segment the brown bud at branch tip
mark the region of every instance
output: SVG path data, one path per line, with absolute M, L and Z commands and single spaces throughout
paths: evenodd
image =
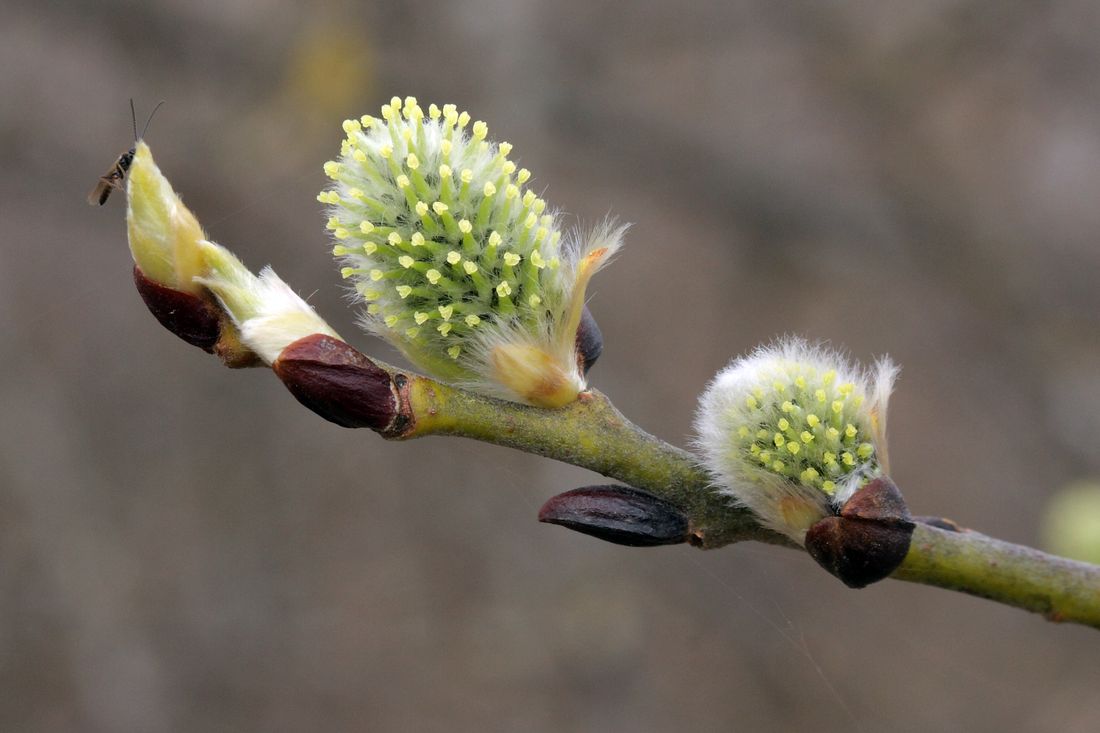
M 602 333 L 596 321 L 587 307 L 583 309 L 576 335 L 576 346 L 579 365 L 584 375 L 588 373 L 603 351 L 603 338 Z
M 889 478 L 883 477 L 869 482 L 852 496 L 837 516 L 826 517 L 815 524 L 808 530 L 805 540 L 806 549 L 815 561 L 851 588 L 861 588 L 888 577 L 906 557 L 915 525 L 910 516 L 899 490 Z
M 139 267 L 134 266 L 133 273 L 136 289 L 150 311 L 161 325 L 188 343 L 212 354 L 220 336 L 219 312 L 212 304 L 194 295 L 164 286 L 146 277 Z
M 338 425 L 351 428 L 366 427 L 379 431 L 391 427 L 398 412 L 398 402 L 390 375 L 361 353 L 346 343 L 324 334 L 314 334 L 293 342 L 282 351 L 272 366 L 275 373 L 299 402 L 325 419 Z
M 545 502 L 539 513 L 539 521 L 559 525 L 616 544 L 641 547 L 684 543 L 687 539 L 688 523 L 686 516 L 674 505 L 648 493 L 631 487 L 608 485 L 578 488 L 558 495 Z

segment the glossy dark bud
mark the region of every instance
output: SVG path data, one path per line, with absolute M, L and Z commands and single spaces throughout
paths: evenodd
M 805 540 L 806 549 L 814 560 L 849 587 L 860 588 L 888 577 L 902 562 L 907 555 L 915 526 L 899 490 L 889 478 L 882 477 L 869 482 L 852 496 L 837 516 L 829 516 L 816 523 L 808 530 Z
M 213 354 L 221 332 L 219 311 L 212 304 L 200 297 L 164 286 L 146 277 L 139 267 L 135 266 L 133 272 L 136 289 L 150 311 L 162 326 L 188 343 Z
M 545 503 L 539 513 L 539 521 L 559 525 L 616 544 L 639 547 L 686 543 L 689 529 L 687 517 L 674 505 L 649 493 L 626 486 L 605 485 L 580 488 L 557 495 Z
M 603 334 L 587 306 L 583 310 L 576 336 L 576 346 L 579 364 L 583 374 L 587 374 L 602 353 L 603 347 Z
M 379 431 L 392 428 L 398 413 L 398 399 L 390 375 L 364 355 L 346 343 L 327 335 L 313 334 L 288 345 L 272 365 L 273 370 L 299 402 L 325 419 L 338 425 L 351 428 L 367 427 Z

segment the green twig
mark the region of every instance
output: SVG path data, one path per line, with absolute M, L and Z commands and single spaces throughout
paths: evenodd
M 393 375 L 402 374 L 408 380 L 400 390 L 404 429 L 383 434 L 390 439 L 410 439 L 430 435 L 454 435 L 506 446 L 579 466 L 645 490 L 674 503 L 688 515 L 695 545 L 708 550 L 746 539 L 791 546 L 786 539 L 759 526 L 749 512 L 734 507 L 710 487 L 710 479 L 689 453 L 658 439 L 631 423 L 599 391 L 586 392 L 577 402 L 557 410 L 534 408 L 484 397 L 379 364 Z M 1100 629 L 1100 566 L 1072 561 L 968 531 L 948 531 L 918 523 L 906 559 L 893 578 L 959 591 L 1041 614 L 1053 621 L 1079 623 Z

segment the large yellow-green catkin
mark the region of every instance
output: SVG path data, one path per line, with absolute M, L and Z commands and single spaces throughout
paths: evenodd
M 525 345 L 553 352 L 569 339 L 560 331 L 570 325 L 574 303 L 583 301 L 583 288 L 592 272 L 582 273 L 577 266 L 590 251 L 578 246 L 564 252 L 559 217 L 528 187 L 531 175 L 510 159 L 511 144 L 490 142 L 487 125 L 452 105 L 421 107 L 414 98 L 395 98 L 381 109 L 381 116 L 346 120 L 339 159 L 325 163 L 324 170 L 333 183 L 317 199 L 328 206 L 327 225 L 335 241 L 333 252 L 342 265 L 342 273 L 366 303 L 365 324 L 398 347 L 418 366 L 444 379 L 475 384 L 485 382 L 494 349 L 518 335 Z M 572 355 L 552 353 L 552 361 L 566 362 Z M 563 373 L 571 368 L 562 362 L 554 368 Z M 609 245 L 601 263 L 615 249 Z M 526 394 L 509 395 L 529 402 Z

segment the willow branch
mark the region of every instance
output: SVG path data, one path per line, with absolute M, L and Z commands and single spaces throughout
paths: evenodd
M 688 517 L 692 544 L 708 550 L 739 541 L 752 540 L 793 547 L 787 539 L 760 526 L 748 511 L 730 506 L 728 499 L 712 490 L 711 480 L 690 454 L 649 434 L 623 416 L 604 395 L 594 390 L 583 394 L 576 402 L 558 410 L 539 409 L 481 396 L 376 362 L 391 377 L 399 409 L 389 428 L 378 431 L 387 439 L 406 440 L 433 435 L 459 436 L 517 449 L 588 469 L 649 492 L 678 506 Z M 1100 566 L 1072 561 L 966 530 L 949 530 L 918 522 L 907 556 L 892 578 L 958 591 L 1040 614 L 1053 621 L 1078 623 L 1100 629 Z

